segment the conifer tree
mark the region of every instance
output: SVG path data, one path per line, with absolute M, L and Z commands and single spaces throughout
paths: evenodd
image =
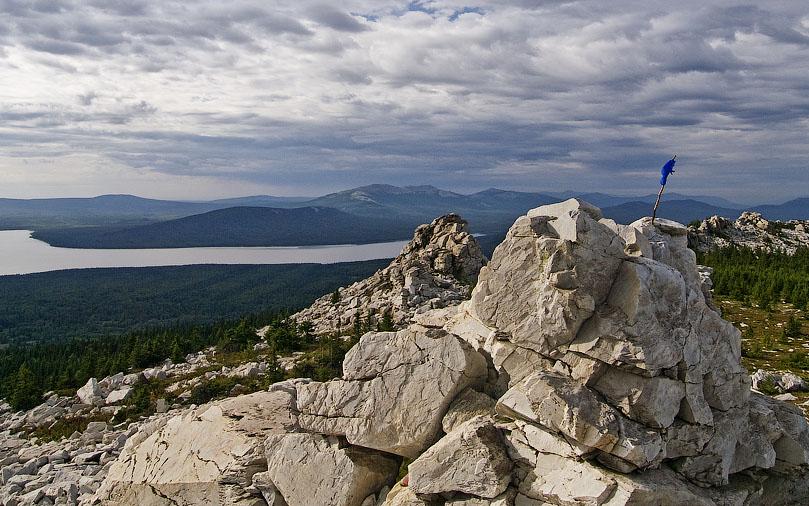
M 14 385 L 14 390 L 9 400 L 11 405 L 16 409 L 21 410 L 29 409 L 39 404 L 42 392 L 38 388 L 36 380 L 33 374 L 27 365 L 24 362 L 20 367 L 17 373 Z

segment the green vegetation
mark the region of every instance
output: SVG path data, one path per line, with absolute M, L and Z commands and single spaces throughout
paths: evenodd
M 71 394 L 91 377 L 101 378 L 120 372 L 134 371 L 157 365 L 167 358 L 199 351 L 210 346 L 217 346 L 217 367 L 238 365 L 264 357 L 269 363 L 269 372 L 258 378 L 218 378 L 195 387 L 188 402 L 200 404 L 226 396 L 238 384 L 245 393 L 267 388 L 270 384 L 290 377 L 309 377 L 319 380 L 327 380 L 340 376 L 345 353 L 357 342 L 359 336 L 324 336 L 316 340 L 309 322 L 297 323 L 289 318 L 289 311 L 250 315 L 234 322 L 222 322 L 207 326 L 189 325 L 140 331 L 123 336 L 85 339 L 8 346 L 0 355 L 0 397 L 6 397 L 15 409 L 28 409 L 42 402 L 43 393 L 49 391 Z M 165 390 L 169 380 L 150 380 L 137 385 L 126 407 L 119 413 L 117 420 L 122 421 L 153 413 L 158 398 L 167 398 Z M 277 357 L 294 352 L 304 353 L 295 369 L 286 374 L 278 365 Z M 255 329 L 263 326 L 269 326 L 265 336 L 270 350 L 256 351 L 254 347 L 258 340 Z M 357 330 L 358 334 L 372 330 L 373 320 L 362 320 Z M 65 424 L 64 431 L 69 430 L 81 421 L 73 420 Z M 62 432 L 60 428 L 54 432 L 56 438 Z
M 190 325 L 139 331 L 126 335 L 85 339 L 77 338 L 43 343 L 10 345 L 0 353 L 0 397 L 6 397 L 14 408 L 23 409 L 39 404 L 43 393 L 49 391 L 73 392 L 91 377 L 101 378 L 118 372 L 149 367 L 159 363 L 173 354 L 175 345 L 183 356 L 221 342 L 225 343 L 234 336 L 234 328 L 255 327 L 278 315 L 249 316 L 237 323 L 225 322 L 204 326 Z M 253 343 L 257 339 L 253 333 Z
M 742 330 L 742 363 L 751 371 L 761 368 L 767 370 L 788 370 L 809 379 L 809 313 L 807 306 L 809 295 L 809 250 L 804 249 L 791 256 L 778 252 L 770 253 L 738 248 L 725 248 L 700 256 L 698 261 L 713 268 L 714 298 L 724 317 Z M 777 393 L 774 385 L 765 384 L 760 387 L 765 393 Z M 795 394 L 803 400 L 804 394 Z
M 70 270 L 18 276 L 0 276 L 0 344 L 50 341 L 71 338 L 107 337 L 151 328 L 213 323 L 220 320 L 235 320 L 246 314 L 304 307 L 321 295 L 366 277 L 387 264 L 388 259 L 327 265 L 311 264 L 265 265 L 194 265 L 190 266 Z M 168 342 L 168 349 L 173 349 L 173 343 Z
M 720 296 L 727 297 L 750 305 L 755 304 L 764 311 L 771 310 L 773 305 L 782 302 L 790 303 L 797 309 L 805 312 L 809 301 L 809 249 L 800 249 L 793 256 L 778 252 L 767 253 L 760 251 L 733 247 L 729 247 L 701 255 L 698 261 L 703 264 L 714 268 L 713 280 L 715 293 Z

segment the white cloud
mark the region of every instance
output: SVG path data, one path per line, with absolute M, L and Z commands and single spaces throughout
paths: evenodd
M 692 169 L 677 184 L 737 198 L 788 198 L 807 191 L 809 158 L 805 145 L 809 107 L 805 77 L 809 71 L 808 7 L 798 2 L 775 1 L 753 7 L 734 2 L 546 1 L 481 2 L 471 5 L 458 1 L 407 2 L 352 0 L 338 4 L 285 0 L 268 4 L 257 0 L 184 2 L 180 0 L 99 2 L 63 0 L 40 5 L 0 0 L 0 154 L 0 185 L 22 194 L 119 191 L 118 179 L 133 181 L 130 192 L 182 198 L 189 188 L 200 196 L 216 192 L 257 193 L 267 190 L 309 194 L 369 182 L 426 183 L 470 189 L 498 185 L 512 188 L 650 191 L 638 172 L 651 171 L 675 150 Z M 24 164 L 63 183 L 49 186 L 45 179 L 19 171 Z M 791 178 L 798 184 L 761 187 L 768 177 Z M 101 160 L 90 171 L 75 159 Z M 732 188 L 718 174 L 736 174 Z

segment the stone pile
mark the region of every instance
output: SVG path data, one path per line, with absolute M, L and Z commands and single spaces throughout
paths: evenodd
M 476 240 L 469 232 L 467 222 L 456 215 L 451 214 L 437 218 L 431 224 L 418 226 L 412 239 L 390 265 L 366 279 L 339 290 L 339 297 L 336 301 L 333 294 L 324 295 L 310 307 L 292 316 L 298 322 L 310 321 L 313 325 L 315 333 L 320 334 L 341 330 L 351 330 L 357 316 L 366 320 L 370 312 L 378 322 L 387 311 L 396 327 L 407 325 L 414 314 L 437 308 L 455 305 L 466 299 L 477 278 L 478 273 L 486 261 Z
M 809 247 L 809 220 L 772 221 L 766 220 L 760 213 L 745 211 L 735 222 L 720 216 L 713 216 L 703 221 L 697 226 L 689 228 L 689 243 L 692 248 L 699 251 L 708 251 L 714 249 L 733 245 L 755 249 L 762 249 L 768 251 L 780 250 L 792 254 L 798 248 Z
M 275 384 L 269 391 L 212 403 L 143 428 L 129 440 L 94 499 L 100 504 L 188 504 L 398 506 L 437 505 L 466 506 L 611 505 L 751 505 L 806 504 L 809 500 L 809 425 L 798 407 L 750 391 L 750 378 L 740 364 L 740 333 L 711 307 L 683 225 L 663 220 L 642 219 L 626 227 L 602 218 L 600 210 L 579 200 L 537 208 L 518 219 L 481 274 L 469 300 L 462 304 L 413 314 L 410 324 L 395 332 L 370 332 L 345 357 L 342 378 L 324 383 L 300 380 Z
M 214 351 L 209 349 L 187 355 L 185 363 L 174 364 L 167 360 L 162 365 L 131 374 L 118 373 L 99 380 L 92 378 L 72 396 L 61 396 L 54 393 L 45 394 L 43 403 L 27 411 L 13 412 L 7 404 L 0 406 L 0 505 L 10 505 L 87 504 L 104 479 L 110 466 L 120 453 L 127 439 L 138 431 L 142 421 L 114 426 L 103 420 L 110 420 L 129 400 L 135 386 L 147 380 L 187 376 L 210 366 L 208 355 Z M 41 441 L 30 435 L 40 430 L 48 432 L 57 427 L 59 423 L 74 420 L 79 429 L 66 437 L 56 441 Z M 236 375 L 252 373 L 251 364 L 246 364 L 231 371 Z M 158 411 L 166 412 L 168 408 L 164 400 L 159 400 Z
M 201 369 L 211 366 L 207 356 L 215 351 L 212 347 L 208 349 L 188 355 L 185 362 L 175 364 L 170 360 L 165 360 L 162 365 L 129 374 L 120 373 L 100 379 L 90 378 L 86 384 L 78 390 L 76 396 L 82 405 L 92 406 L 115 405 L 128 400 L 133 391 L 133 387 L 146 380 L 164 380 L 170 378 L 192 375 Z
M 90 422 L 82 433 L 77 432 L 65 440 L 32 444 L 30 440 L 11 434 L 7 429 L 0 432 L 0 503 L 5 506 L 28 505 L 63 505 L 88 504 L 105 477 L 108 469 L 119 454 L 125 443 L 138 429 L 137 424 L 113 427 L 104 422 Z

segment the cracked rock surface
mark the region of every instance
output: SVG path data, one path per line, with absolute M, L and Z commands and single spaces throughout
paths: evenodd
M 312 434 L 286 434 L 269 437 L 266 442 L 267 471 L 257 478 L 261 481 L 271 483 L 289 506 L 305 506 L 317 504 L 339 506 L 361 506 L 366 497 L 395 482 L 400 463 L 398 458 L 381 452 L 346 444 L 338 438 Z
M 488 359 L 489 375 L 485 390 L 497 399 L 498 423 L 514 466 L 511 485 L 517 492 L 507 503 L 521 505 L 560 504 L 711 504 L 799 504 L 808 502 L 809 427 L 801 411 L 794 406 L 751 392 L 748 374 L 740 365 L 740 333 L 713 309 L 683 226 L 671 221 L 643 219 L 625 227 L 603 218 L 598 208 L 573 199 L 535 209 L 518 219 L 481 273 L 470 300 L 451 312 L 418 320 L 464 339 Z M 428 504 L 437 497 L 412 486 L 408 504 Z M 443 470 L 448 476 L 462 476 L 472 468 L 459 459 L 457 468 Z M 454 431 L 437 443 L 449 446 Z M 478 495 L 474 500 L 492 501 Z
M 263 441 L 272 434 L 285 433 L 295 428 L 295 414 L 290 408 L 292 401 L 289 392 L 260 392 L 222 400 L 146 425 L 128 441 L 117 461 L 113 464 L 97 494 L 100 503 L 112 505 L 139 504 L 228 504 L 249 505 L 264 504 L 258 491 L 250 488 L 254 473 L 266 470 Z
M 458 337 L 445 332 L 413 326 L 399 332 L 367 333 L 345 357 L 343 379 L 322 383 L 299 384 L 297 392 L 298 421 L 303 430 L 324 434 L 345 436 L 350 443 L 407 457 L 415 458 L 441 435 L 442 419 L 449 405 L 457 394 L 471 386 L 482 386 L 487 372 L 484 358 Z

